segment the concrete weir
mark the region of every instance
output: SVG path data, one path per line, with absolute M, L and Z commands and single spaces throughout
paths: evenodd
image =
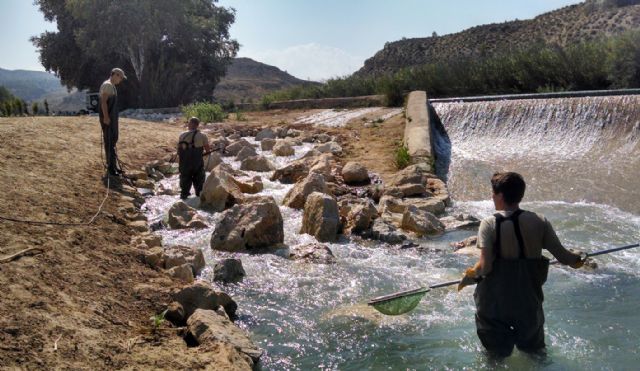
M 429 115 L 427 107 L 427 95 L 425 91 L 412 91 L 408 96 L 406 107 L 406 119 L 403 143 L 407 148 L 413 163 L 426 163 L 430 165 L 433 163 L 433 153 L 430 135 L 431 128 Z

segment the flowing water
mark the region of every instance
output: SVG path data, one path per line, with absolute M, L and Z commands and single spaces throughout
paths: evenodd
M 640 250 L 630 250 L 597 258 L 600 268 L 592 272 L 553 267 L 545 287 L 548 357 L 532 357 L 518 352 L 500 363 L 486 357 L 475 334 L 474 309 L 471 287 L 457 294 L 453 288 L 441 288 L 428 293 L 415 310 L 405 315 L 394 317 L 380 315 L 365 304 L 370 297 L 458 278 L 463 270 L 475 262 L 474 258 L 450 253 L 449 243 L 472 235 L 473 231 L 455 231 L 438 238 L 420 240 L 421 249 L 401 249 L 376 242 L 344 239 L 328 245 L 339 260 L 335 265 L 309 264 L 282 259 L 286 251 L 264 255 L 235 254 L 211 251 L 209 241 L 213 228 L 196 231 L 159 231 L 165 244 L 183 244 L 203 248 L 208 266 L 199 279 L 212 281 L 212 263 L 221 258 L 234 256 L 241 258 L 248 276 L 238 285 L 219 286 L 239 303 L 237 324 L 248 331 L 255 342 L 266 351 L 261 360 L 262 370 L 298 370 L 321 369 L 359 370 L 490 369 L 635 369 L 640 352 Z M 640 226 L 638 181 L 638 112 L 640 105 L 636 96 L 574 100 L 504 102 L 488 104 L 439 104 L 434 106 L 448 132 L 449 184 L 455 202 L 450 212 L 469 212 L 483 218 L 493 213 L 488 182 L 493 170 L 511 169 L 522 172 L 529 184 L 524 207 L 547 215 L 566 246 L 592 251 L 639 241 Z M 291 247 L 315 241 L 311 236 L 299 234 L 302 212 L 281 206 L 285 227 L 285 243 Z M 148 198 L 145 209 L 151 223 L 159 220 L 178 196 L 156 196 Z M 291 186 L 268 181 L 264 173 L 265 193 L 280 202 Z M 280 164 L 303 155 L 310 146 L 296 147 L 295 157 L 275 159 L 269 151 L 263 154 Z M 202 213 L 213 226 L 221 215 Z M 176 177 L 163 180 L 169 187 L 178 188 Z

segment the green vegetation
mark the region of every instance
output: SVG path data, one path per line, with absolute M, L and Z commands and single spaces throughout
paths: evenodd
M 162 324 L 163 324 L 165 320 L 165 316 L 168 310 L 164 310 L 163 312 L 159 314 L 154 315 L 149 319 L 152 321 L 153 329 L 154 331 L 160 328 Z
M 539 43 L 519 50 L 510 50 L 484 58 L 468 58 L 428 64 L 417 67 L 403 69 L 394 74 L 374 77 L 360 77 L 356 76 L 332 79 L 323 85 L 307 87 L 300 86 L 266 95 L 262 103 L 284 100 L 341 97 L 377 94 L 385 94 L 389 106 L 401 106 L 406 93 L 413 90 L 426 90 L 431 98 L 473 95 L 507 94 L 602 89 L 629 88 L 640 88 L 640 31 L 631 31 L 620 35 L 574 44 L 564 48 L 554 45 Z
M 32 114 L 35 115 L 39 114 L 39 107 L 37 102 L 33 102 L 32 105 Z
M 26 102 L 16 97 L 3 86 L 0 86 L 0 116 L 6 117 L 11 116 L 20 116 L 24 114 L 28 114 Z
M 399 143 L 398 147 L 396 148 L 394 162 L 395 165 L 398 169 L 402 169 L 408 166 L 411 162 L 411 157 L 409 153 L 408 149 L 403 143 Z
M 214 104 L 206 102 L 199 102 L 191 104 L 185 106 L 181 106 L 181 110 L 184 116 L 188 118 L 194 116 L 200 119 L 200 121 L 204 123 L 209 122 L 220 122 L 224 120 L 227 116 L 227 114 L 219 104 Z
M 112 68 L 118 66 L 124 68 L 128 78 L 118 99 L 126 107 L 172 107 L 208 98 L 239 48 L 239 43 L 230 37 L 229 28 L 235 20 L 235 10 L 216 5 L 217 0 L 205 1 L 145 0 L 128 1 L 80 0 L 35 0 L 46 20 L 54 22 L 58 31 L 44 33 L 31 39 L 39 51 L 41 62 L 47 71 L 56 73 L 67 87 L 96 91 L 109 74 Z M 100 27 L 96 26 L 96 20 L 100 20 Z

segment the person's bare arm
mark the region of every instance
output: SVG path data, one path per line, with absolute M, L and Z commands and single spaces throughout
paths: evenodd
M 543 238 L 544 248 L 548 250 L 561 264 L 568 265 L 578 269 L 583 264 L 578 264 L 582 261 L 582 257 L 578 254 L 568 250 L 561 244 L 551 224 L 545 219 L 545 229 Z
M 102 109 L 103 117 L 102 123 L 105 125 L 110 125 L 110 119 L 107 102 L 110 95 L 104 91 L 100 93 L 100 104 Z

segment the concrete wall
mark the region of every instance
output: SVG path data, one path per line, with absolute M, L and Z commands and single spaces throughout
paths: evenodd
M 404 143 L 407 148 L 413 163 L 424 162 L 431 164 L 433 156 L 430 135 L 430 127 L 429 116 L 427 108 L 427 96 L 425 91 L 414 91 L 408 94 L 406 109 L 406 118 L 404 136 Z

